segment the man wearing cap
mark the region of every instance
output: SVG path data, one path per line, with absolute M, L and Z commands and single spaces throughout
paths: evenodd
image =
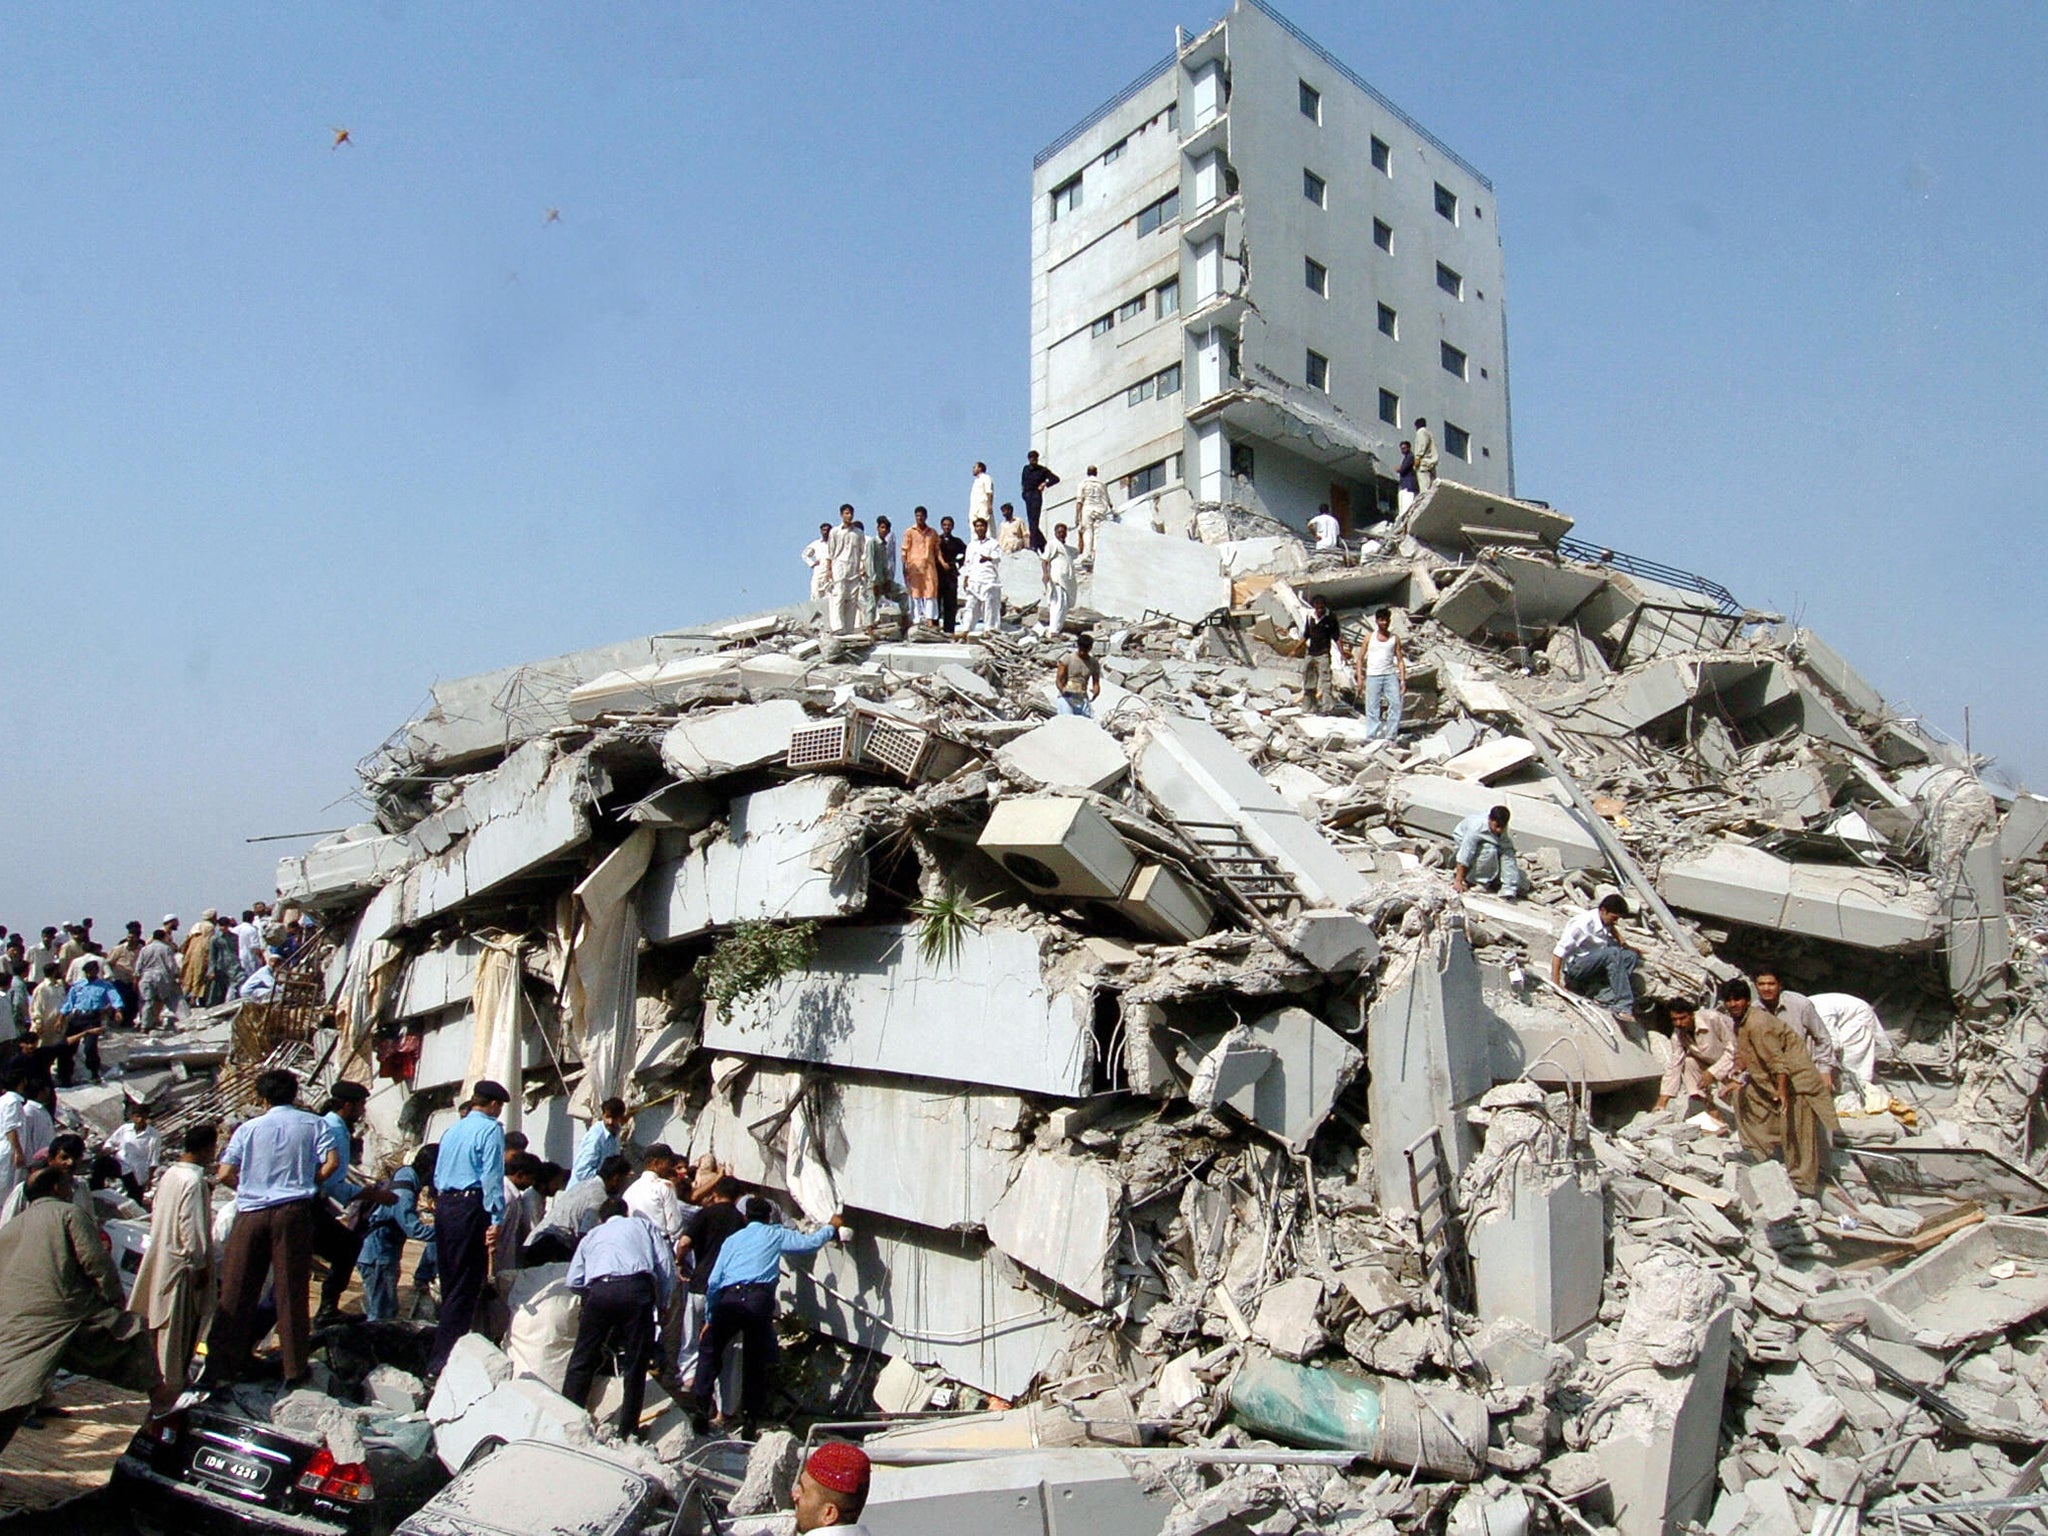
M 1530 884 L 1520 867 L 1509 831 L 1510 813 L 1506 805 L 1497 805 L 1482 813 L 1475 813 L 1459 822 L 1453 832 L 1454 852 L 1453 889 L 1462 894 L 1474 885 L 1483 890 L 1497 890 L 1504 899 L 1515 900 L 1527 893 Z
M 1565 927 L 1551 958 L 1551 982 L 1580 996 L 1588 996 L 1611 1009 L 1618 1016 L 1633 1017 L 1636 1002 L 1634 974 L 1642 956 L 1618 936 L 1620 922 L 1631 915 L 1625 900 L 1618 894 L 1608 894 L 1597 905 L 1578 914 Z
M 328 1266 L 314 1323 L 319 1328 L 341 1320 L 340 1301 L 349 1284 L 359 1256 L 363 1237 L 361 1215 L 356 1208 L 365 1191 L 348 1177 L 352 1159 L 354 1129 L 363 1116 L 369 1089 L 364 1085 L 347 1079 L 334 1082 L 321 1116 L 327 1137 L 327 1147 L 337 1159 L 333 1172 L 323 1178 L 315 1211 L 314 1251 Z
M 219 1305 L 208 1339 L 206 1381 L 212 1387 L 232 1384 L 247 1366 L 256 1338 L 256 1317 L 266 1281 L 273 1280 L 282 1372 L 287 1388 L 303 1384 L 308 1379 L 308 1288 L 311 1270 L 315 1204 L 321 1183 L 338 1166 L 327 1128 L 319 1118 L 297 1107 L 298 1077 L 289 1071 L 271 1068 L 256 1079 L 256 1094 L 269 1108 L 235 1128 L 217 1171 L 221 1183 L 235 1191 L 236 1214 L 225 1244 Z
M 171 940 L 176 918 L 167 916 L 137 954 L 135 972 L 142 1003 L 139 1021 L 141 1029 L 150 1030 L 170 1022 L 181 1006 L 178 962 Z
M 470 1331 L 488 1275 L 488 1255 L 504 1213 L 504 1131 L 499 1119 L 510 1093 L 491 1079 L 477 1082 L 467 1112 L 442 1138 L 434 1176 L 436 1199 L 435 1246 L 442 1292 L 441 1309 L 428 1364 L 429 1375 L 439 1374 L 456 1342 Z
M 707 1283 L 708 1319 L 701 1344 L 695 1380 L 698 1417 L 717 1380 L 724 1351 L 734 1336 L 744 1340 L 741 1415 L 745 1433 L 752 1435 L 766 1406 L 770 1374 L 778 1349 L 775 1326 L 777 1285 L 783 1255 L 813 1253 L 831 1242 L 851 1236 L 840 1225 L 840 1215 L 807 1235 L 778 1223 L 773 1205 L 759 1197 L 750 1197 L 741 1207 L 749 1223 L 724 1241 Z
M 600 1209 L 601 1223 L 583 1239 L 571 1261 L 565 1283 L 582 1298 L 577 1335 L 565 1372 L 563 1396 L 580 1405 L 586 1402 L 600 1360 L 618 1355 L 622 1398 L 616 1428 L 621 1439 L 637 1434 L 657 1315 L 665 1313 L 677 1285 L 671 1243 L 643 1217 L 631 1213 L 623 1201 L 611 1197 Z
M 802 1468 L 791 1491 L 797 1533 L 829 1527 L 857 1524 L 868 1496 L 871 1474 L 870 1459 L 860 1447 L 845 1441 L 825 1441 L 814 1450 Z
M 99 960 L 88 956 L 83 962 L 81 979 L 67 990 L 62 1007 L 65 1029 L 57 1057 L 57 1075 L 60 1086 L 69 1087 L 73 1082 L 75 1064 L 81 1042 L 87 1071 L 94 1086 L 103 1082 L 99 1049 L 101 1033 L 120 1018 L 121 1001 L 118 991 L 102 977 Z

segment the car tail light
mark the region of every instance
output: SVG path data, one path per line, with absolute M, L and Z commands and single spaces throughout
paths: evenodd
M 299 1490 L 326 1498 L 365 1503 L 374 1499 L 374 1487 L 368 1467 L 360 1463 L 338 1463 L 325 1446 L 316 1451 L 296 1484 Z
M 180 1437 L 184 1426 L 185 1416 L 181 1413 L 177 1413 L 146 1424 L 146 1432 L 150 1438 L 162 1445 L 174 1445 Z

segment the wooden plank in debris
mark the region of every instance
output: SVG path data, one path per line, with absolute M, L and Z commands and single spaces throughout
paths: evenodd
M 1720 1211 L 1734 1203 L 1734 1196 L 1699 1179 L 1674 1171 L 1661 1171 L 1654 1175 L 1660 1184 L 1682 1196 L 1690 1196 L 1703 1200 Z
M 1911 1236 L 1895 1236 L 1868 1228 L 1846 1231 L 1828 1228 L 1830 1239 L 1846 1245 L 1878 1250 L 1837 1266 L 1838 1272 L 1858 1272 L 1891 1265 L 1927 1252 L 1961 1231 L 1984 1220 L 1987 1213 L 1974 1202 L 1965 1201 L 1932 1216 L 1927 1224 Z

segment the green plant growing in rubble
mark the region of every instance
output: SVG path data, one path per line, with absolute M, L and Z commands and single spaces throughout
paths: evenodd
M 911 904 L 909 910 L 919 921 L 919 949 L 921 957 L 930 965 L 952 965 L 958 961 L 967 932 L 978 930 L 978 911 L 973 901 L 949 883 L 933 895 L 921 898 Z
M 697 960 L 692 972 L 702 982 L 705 994 L 725 1014 L 763 993 L 784 977 L 807 969 L 816 954 L 818 924 L 811 920 L 782 924 L 765 921 L 742 921 L 707 954 Z

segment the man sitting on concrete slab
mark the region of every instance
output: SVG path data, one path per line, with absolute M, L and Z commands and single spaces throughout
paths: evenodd
M 1757 1002 L 1797 1031 L 1805 1041 L 1814 1066 L 1828 1085 L 1830 1092 L 1834 1091 L 1838 1056 L 1833 1039 L 1820 1015 L 1804 994 L 1783 989 L 1781 977 L 1774 963 L 1753 968 L 1751 980 Z
M 1785 1163 L 1793 1185 L 1808 1197 L 1817 1198 L 1828 1167 L 1828 1134 L 1839 1127 L 1831 1089 L 1815 1066 L 1801 1034 L 1768 1010 L 1751 1002 L 1748 983 L 1736 978 L 1722 983 L 1718 992 L 1724 1008 L 1736 1023 L 1736 1108 L 1739 1133 L 1746 1149 L 1760 1158 L 1778 1157 Z
M 1725 1087 L 1734 1075 L 1736 1032 L 1733 1020 L 1719 1009 L 1696 1010 L 1690 999 L 1673 998 L 1663 1006 L 1672 1027 L 1672 1057 L 1667 1063 L 1653 1111 L 1661 1111 L 1675 1099 L 1679 1101 L 1679 1119 L 1690 1115 L 1693 1100 L 1705 1100 L 1706 1111 L 1719 1129 L 1725 1130 L 1716 1091 Z
M 1519 864 L 1509 831 L 1510 811 L 1505 805 L 1495 805 L 1487 811 L 1466 817 L 1454 828 L 1454 889 L 1462 895 L 1470 886 L 1499 893 L 1505 900 L 1517 900 L 1528 892 L 1530 884 Z
M 1618 925 L 1632 914 L 1620 894 L 1608 894 L 1597 905 L 1578 914 L 1565 927 L 1552 953 L 1551 982 L 1576 994 L 1591 997 L 1624 1019 L 1633 1017 L 1636 1005 L 1634 974 L 1641 960 L 1640 953 L 1620 938 Z

